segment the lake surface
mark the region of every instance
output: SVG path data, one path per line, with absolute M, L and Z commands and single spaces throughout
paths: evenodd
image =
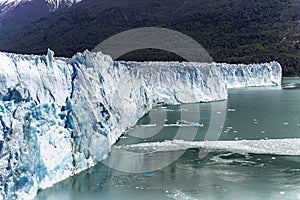
M 73 177 L 59 183 L 48 189 L 39 192 L 36 199 L 71 199 L 103 199 L 116 200 L 155 199 L 178 200 L 185 199 L 189 200 L 200 199 L 252 199 L 300 199 L 300 155 L 296 144 L 300 141 L 300 78 L 285 78 L 281 87 L 269 87 L 238 89 L 229 90 L 229 97 L 227 101 L 219 102 L 157 107 L 141 119 L 133 129 L 128 130 L 113 148 L 111 154 L 104 162 Z M 248 145 L 239 145 L 240 141 L 246 141 Z M 286 139 L 294 139 L 289 143 Z

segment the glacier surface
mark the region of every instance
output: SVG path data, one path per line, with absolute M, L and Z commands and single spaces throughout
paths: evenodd
M 32 199 L 38 191 L 94 165 L 108 155 L 111 147 L 127 128 L 134 126 L 140 118 L 158 104 L 174 104 L 200 102 L 217 101 L 227 99 L 227 88 L 273 85 L 281 85 L 281 65 L 276 62 L 261 64 L 243 65 L 191 63 L 165 62 L 114 62 L 110 57 L 101 53 L 94 53 L 87 51 L 79 53 L 72 58 L 55 58 L 53 53 L 50 49 L 46 56 L 19 55 L 0 52 L 0 199 Z

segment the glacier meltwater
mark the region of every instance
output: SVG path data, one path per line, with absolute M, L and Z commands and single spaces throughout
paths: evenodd
M 227 97 L 227 88 L 273 85 L 281 85 L 281 65 L 276 62 L 262 64 L 238 65 L 212 63 L 208 64 L 201 63 L 157 62 L 114 62 L 110 56 L 87 51 L 79 53 L 70 59 L 64 58 L 54 58 L 54 53 L 49 50 L 47 56 L 35 56 L 0 53 L 0 199 L 31 199 L 36 195 L 37 191 L 69 177 L 98 163 L 110 152 L 110 148 L 127 128 L 134 126 L 140 118 L 157 104 L 174 104 L 225 100 Z

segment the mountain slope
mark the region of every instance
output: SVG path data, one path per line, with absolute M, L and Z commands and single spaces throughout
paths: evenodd
M 0 0 L 0 17 L 2 17 L 6 14 L 12 11 L 17 7 L 24 7 L 24 4 L 29 3 L 35 4 L 38 1 L 34 0 Z M 74 4 L 81 1 L 82 0 L 43 0 L 44 3 L 48 5 L 49 9 L 49 11 L 53 12 L 60 8 L 73 5 Z
M 7 13 L 11 11 L 16 7 L 23 2 L 25 2 L 23 3 L 30 1 L 28 0 L 0 0 L 0 17 L 2 17 Z
M 0 34 L 0 50 L 21 53 L 31 53 L 42 54 L 49 47 L 57 52 L 59 56 L 70 56 L 77 52 L 87 49 L 92 49 L 100 42 L 116 33 L 133 28 L 149 26 L 156 26 L 168 28 L 183 32 L 196 40 L 207 49 L 215 61 L 221 62 L 240 63 L 263 62 L 277 60 L 283 65 L 285 76 L 300 75 L 300 4 L 298 0 L 269 0 L 263 1 L 251 0 L 247 1 L 235 0 L 131 0 L 124 1 L 120 0 L 85 0 L 80 3 L 61 12 L 57 12 L 27 25 L 18 31 L 3 30 Z M 133 54 L 129 54 L 122 57 L 124 59 L 135 59 L 142 60 L 146 58 L 155 60 L 159 54 L 139 51 Z
M 53 13 L 75 4 L 82 0 L 0 0 L 0 31 L 3 34 L 8 34 L 17 31 L 27 25 L 43 17 L 49 17 Z

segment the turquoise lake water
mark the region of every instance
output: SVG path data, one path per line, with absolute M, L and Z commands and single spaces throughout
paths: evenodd
M 124 134 L 113 148 L 112 153 L 104 162 L 73 177 L 56 184 L 52 187 L 39 192 L 36 199 L 55 200 L 64 199 L 68 200 L 91 199 L 127 200 L 148 199 L 177 200 L 185 199 L 189 200 L 204 199 L 252 199 L 300 199 L 300 155 L 294 155 L 290 146 L 268 146 L 263 148 L 257 145 L 257 141 L 266 140 L 279 142 L 293 138 L 300 139 L 300 78 L 285 78 L 281 87 L 268 87 L 237 89 L 230 89 L 228 101 L 219 102 L 157 107 L 141 119 L 135 127 Z M 193 141 L 205 141 L 203 140 L 220 141 L 229 141 L 226 149 L 218 148 L 218 143 L 212 143 L 211 147 L 207 148 L 193 146 Z M 250 140 L 251 147 L 257 153 L 243 149 L 235 149 L 236 141 Z M 177 149 L 167 145 L 173 140 L 186 142 L 183 148 Z M 138 148 L 132 144 L 139 144 Z M 269 147 L 273 150 L 268 153 Z M 162 145 L 156 145 L 159 141 Z

